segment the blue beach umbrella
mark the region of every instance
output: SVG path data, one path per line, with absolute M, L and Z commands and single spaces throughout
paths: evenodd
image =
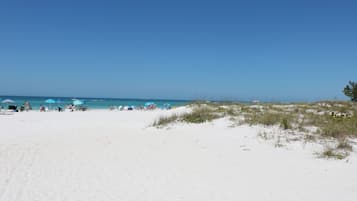
M 6 99 L 2 101 L 2 103 L 7 104 L 11 103 L 15 103 L 15 101 L 10 99 Z
M 50 104 L 55 104 L 56 102 L 56 101 L 52 99 L 49 99 L 45 100 L 45 103 Z
M 82 101 L 77 99 L 73 101 L 73 105 L 78 106 L 78 105 L 82 105 L 85 103 Z
M 7 105 L 14 103 L 15 103 L 15 101 L 10 99 L 6 99 L 4 100 L 0 103 Z
M 51 105 L 56 103 L 56 101 L 52 99 L 48 99 L 44 101 L 46 102 L 44 103 L 49 104 L 49 108 L 52 109 L 52 106 Z

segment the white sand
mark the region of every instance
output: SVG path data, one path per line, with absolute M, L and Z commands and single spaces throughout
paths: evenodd
M 296 142 L 286 148 L 275 148 L 271 143 L 257 139 L 258 127 L 253 128 L 246 126 L 231 128 L 228 121 L 223 119 L 210 123 L 195 125 L 176 125 L 168 129 L 158 129 L 147 126 L 154 121 L 156 117 L 169 111 L 133 112 L 91 111 L 87 112 L 41 113 L 37 112 L 19 113 L 10 116 L 0 115 L 0 201 L 183 201 L 235 201 L 240 200 L 273 201 L 352 201 L 357 200 L 357 156 L 354 152 L 347 161 L 319 159 L 313 155 L 313 147 Z

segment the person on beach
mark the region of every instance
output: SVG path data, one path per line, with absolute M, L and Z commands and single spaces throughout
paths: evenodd
M 25 109 L 24 105 L 21 105 L 20 108 L 20 112 L 23 112 Z
M 25 101 L 24 106 L 25 111 L 27 112 L 32 109 L 30 103 L 27 101 Z
M 45 107 L 42 105 L 40 105 L 40 112 L 45 112 Z
M 68 107 L 68 109 L 72 112 L 74 112 L 75 108 L 76 107 L 72 104 L 71 103 Z

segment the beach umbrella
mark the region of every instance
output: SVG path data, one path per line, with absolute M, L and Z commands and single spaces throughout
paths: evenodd
M 82 105 L 85 103 L 82 101 L 77 99 L 73 101 L 73 105 L 78 106 L 78 105 Z
M 48 99 L 44 101 L 46 102 L 45 103 L 49 104 L 53 104 L 57 102 L 56 101 L 52 99 Z
M 6 99 L 4 100 L 0 103 L 7 105 L 12 104 L 10 103 L 15 103 L 15 101 L 10 99 Z
M 44 101 L 46 102 L 44 103 L 49 104 L 49 108 L 52 109 L 50 105 L 54 104 L 57 102 L 53 99 L 48 99 Z
M 11 103 L 15 103 L 15 101 L 10 99 L 6 99 L 2 101 L 2 103 L 7 104 Z

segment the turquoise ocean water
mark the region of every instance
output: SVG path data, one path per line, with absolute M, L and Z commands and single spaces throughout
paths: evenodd
M 66 97 L 41 97 L 19 96 L 0 96 L 0 103 L 6 99 L 10 99 L 16 102 L 11 105 L 21 106 L 26 100 L 30 103 L 33 109 L 39 109 L 40 105 L 50 106 L 53 107 L 64 106 L 72 103 L 74 99 L 78 99 L 84 102 L 84 105 L 91 109 L 107 109 L 111 106 L 135 106 L 133 107 L 144 106 L 148 102 L 154 102 L 159 108 L 164 106 L 164 104 L 169 104 L 174 107 L 177 106 L 182 106 L 188 103 L 190 101 L 182 100 L 164 100 L 156 99 L 158 100 L 152 99 L 130 99 L 108 98 L 88 98 Z M 52 99 L 57 102 L 53 104 L 47 104 L 44 102 L 48 99 Z

